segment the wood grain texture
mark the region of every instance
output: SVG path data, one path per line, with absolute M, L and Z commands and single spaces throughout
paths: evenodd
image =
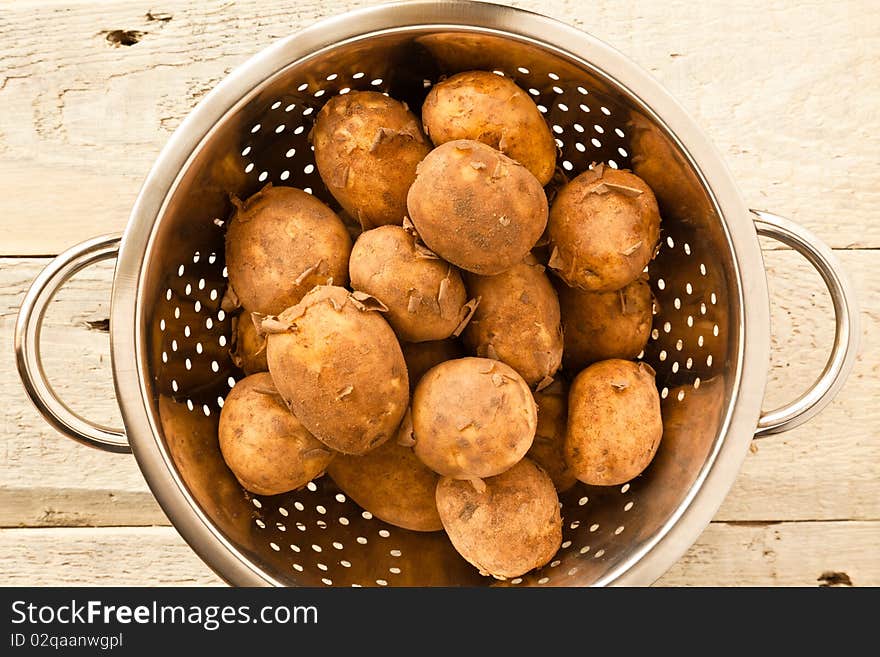
M 0 530 L 0 553 L 6 565 L 0 575 L 0 584 L 10 586 L 47 586 L 51 585 L 92 586 L 168 586 L 219 585 L 223 583 L 194 553 L 172 527 L 144 528 L 121 527 L 117 528 L 94 528 L 8 529 Z
M 799 522 L 754 526 L 717 523 L 712 523 L 688 552 L 657 584 L 664 586 L 817 586 L 827 582 L 821 576 L 832 573 L 845 574 L 855 586 L 879 586 L 880 578 L 870 547 L 880 545 L 880 522 Z M 47 586 L 70 585 L 154 586 L 220 585 L 224 584 L 193 552 L 173 528 L 84 528 L 0 529 L 0 558 L 6 566 L 0 576 L 0 585 L 28 585 Z
M 876 92 L 866 85 L 880 56 L 880 4 L 856 0 L 831 3 L 745 0 L 735 4 L 651 0 L 628 6 L 601 0 L 588 6 L 572 0 L 528 0 L 511 4 L 549 14 L 606 40 L 655 75 L 674 94 L 718 147 L 749 203 L 791 216 L 834 246 L 855 284 L 862 308 L 862 353 L 846 387 L 823 413 L 803 427 L 755 442 L 728 497 L 703 537 L 659 583 L 670 585 L 813 585 L 824 571 L 846 572 L 856 585 L 880 584 L 880 347 L 880 249 L 880 225 L 874 217 L 880 196 L 880 137 Z M 207 584 L 220 582 L 169 527 L 148 527 L 168 524 L 131 456 L 108 455 L 73 443 L 50 429 L 28 401 L 19 382 L 12 351 L 12 330 L 21 296 L 47 259 L 20 256 L 51 254 L 98 233 L 122 230 L 141 182 L 165 141 L 194 105 L 233 68 L 264 47 L 319 18 L 376 1 L 169 0 L 159 7 L 171 20 L 148 20 L 147 6 L 133 0 L 0 0 L 0 256 L 0 286 L 0 528 L 1 584 Z M 110 372 L 108 334 L 87 328 L 87 322 L 108 318 L 112 262 L 79 274 L 52 303 L 43 336 L 47 371 L 61 396 L 86 417 L 110 424 L 120 424 Z M 764 242 L 772 309 L 772 357 L 765 407 L 775 406 L 798 394 L 820 371 L 833 337 L 830 304 L 818 277 L 797 254 Z M 132 46 L 114 46 L 107 38 L 113 29 L 142 32 Z
M 173 130 L 198 101 L 232 69 L 269 44 L 317 20 L 356 7 L 377 4 L 375 0 L 284 0 L 267 4 L 252 0 L 167 0 L 161 7 L 171 20 L 149 20 L 146 5 L 137 1 L 30 0 L 5 3 L 0 18 L 0 191 L 0 255 L 51 254 L 91 235 L 122 230 L 142 179 Z M 741 186 L 746 202 L 791 216 L 837 247 L 880 247 L 880 224 L 873 219 L 880 198 L 876 96 L 866 85 L 880 56 L 880 4 L 863 0 L 844 0 L 835 3 L 745 0 L 732 5 L 671 0 L 634 3 L 592 2 L 588 9 L 573 0 L 524 0 L 510 4 L 550 15 L 589 32 L 613 45 L 657 77 L 691 114 L 716 145 Z M 131 46 L 117 46 L 107 35 L 116 29 L 142 33 Z
M 837 573 L 848 575 L 855 586 L 877 586 L 880 582 L 880 572 L 877 567 L 877 548 L 880 544 L 880 522 L 853 521 L 849 522 L 799 522 L 774 524 L 742 525 L 713 522 L 684 557 L 656 583 L 665 586 L 815 586 L 828 582 L 822 576 Z

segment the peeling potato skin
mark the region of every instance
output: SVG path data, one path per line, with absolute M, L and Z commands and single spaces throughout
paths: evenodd
M 258 334 L 254 323 L 249 313 L 245 312 L 237 317 L 234 347 L 231 353 L 233 363 L 248 375 L 268 371 L 268 365 L 266 355 L 266 337 Z
M 590 485 L 607 486 L 623 484 L 639 475 L 651 462 L 659 446 L 663 431 L 659 395 L 656 388 L 654 371 L 647 364 L 615 359 L 610 359 L 592 365 L 579 373 L 572 383 L 569 394 L 569 412 L 565 443 L 565 457 L 572 471 L 579 480 Z
M 559 493 L 567 491 L 578 481 L 571 471 L 565 458 L 564 449 L 567 421 L 568 389 L 558 378 L 555 382 L 543 390 L 533 393 L 537 408 L 537 427 L 534 441 L 527 455 L 549 475 Z
M 528 169 L 545 186 L 554 175 L 557 150 L 555 141 L 543 117 L 529 95 L 509 79 L 486 71 L 471 71 L 457 74 L 435 85 L 428 94 L 422 108 L 422 118 L 425 132 L 436 146 L 457 139 L 473 139 L 484 143 L 512 158 Z
M 231 219 L 226 237 L 225 250 L 229 281 L 245 310 L 267 314 L 276 314 L 297 303 L 312 287 L 332 281 L 338 285 L 346 285 L 348 278 L 348 260 L 352 242 L 343 223 L 332 210 L 308 193 L 291 187 L 274 187 L 269 185 L 240 204 Z
M 444 527 L 453 545 L 460 554 L 483 574 L 502 579 L 518 577 L 549 562 L 560 548 L 562 540 L 562 524 L 557 493 L 549 476 L 529 459 L 525 458 L 503 474 L 485 480 L 485 491 L 480 493 L 468 482 L 443 477 L 437 487 L 436 498 L 438 511 Z
M 368 293 L 383 302 L 388 308 L 385 317 L 402 341 L 417 342 L 446 339 L 453 334 L 466 313 L 467 292 L 458 270 L 444 260 L 421 257 L 416 249 L 415 236 L 400 226 L 383 226 L 362 233 L 353 246 L 349 266 L 350 279 L 353 288 Z
M 521 375 L 530 386 L 534 386 L 556 373 L 560 366 L 563 353 L 563 338 L 557 294 L 543 268 L 530 253 L 526 259 L 500 274 L 493 276 L 479 276 L 470 274 L 465 277 L 470 295 L 481 300 L 473 316 L 462 335 L 466 347 L 477 356 L 495 358 L 509 365 Z
M 488 359 L 467 357 L 442 363 L 425 374 L 416 387 L 412 401 L 413 434 L 415 439 L 415 453 L 428 467 L 441 475 L 458 479 L 490 477 L 509 469 L 525 455 L 532 443 L 537 423 L 537 410 L 528 385 L 513 369 L 501 362 Z
M 610 292 L 589 292 L 569 287 L 562 282 L 557 288 L 562 318 L 564 337 L 564 367 L 576 373 L 594 362 L 615 358 L 629 360 L 637 358 L 646 345 L 650 336 L 653 319 L 653 297 L 649 284 L 643 276 L 619 290 Z
M 394 332 L 379 312 L 359 309 L 358 303 L 347 289 L 333 286 L 318 286 L 306 295 L 300 303 L 281 314 L 275 321 L 290 326 L 287 330 L 269 333 L 267 349 L 269 370 L 280 393 L 292 411 L 312 434 L 332 449 L 347 454 L 363 454 L 393 436 L 405 413 L 409 399 L 409 386 L 406 367 L 401 349 Z
M 360 456 L 338 455 L 331 464 L 328 472 L 340 489 L 364 509 L 383 521 L 405 529 L 428 532 L 443 529 L 436 507 L 435 492 L 439 477 L 416 457 L 411 447 L 403 446 L 392 438 L 367 454 Z
M 224 403 L 219 422 L 219 445 L 225 461 L 243 487 L 256 494 L 273 495 L 297 489 L 323 474 L 335 454 L 310 434 L 289 410 L 275 390 L 271 376 L 267 373 L 258 373 L 240 380 L 231 390 Z
M 435 366 L 443 362 L 460 358 L 465 355 L 462 345 L 455 339 L 414 343 L 402 342 L 401 346 L 406 364 L 411 388 L 414 389 L 425 373 Z
M 592 170 L 586 171 L 564 186 L 555 197 L 549 216 L 548 231 L 551 253 L 548 265 L 567 284 L 584 290 L 597 292 L 617 290 L 638 278 L 654 254 L 655 246 L 659 238 L 660 218 L 657 203 L 653 193 L 644 181 L 630 173 L 598 165 Z M 633 195 L 609 188 L 608 184 L 636 190 Z
M 318 113 L 310 138 L 314 148 L 316 166 L 325 185 L 344 210 L 357 219 L 365 230 L 387 224 L 402 224 L 406 211 L 407 193 L 416 175 L 416 167 L 431 148 L 416 117 L 403 103 L 373 91 L 354 91 L 330 99 Z
M 547 201 L 541 184 L 526 168 L 496 150 L 480 142 L 468 140 L 454 140 L 437 147 L 419 164 L 417 177 L 409 191 L 407 203 L 410 217 L 424 243 L 442 258 L 462 269 L 481 275 L 499 274 L 522 260 L 541 236 L 547 223 Z

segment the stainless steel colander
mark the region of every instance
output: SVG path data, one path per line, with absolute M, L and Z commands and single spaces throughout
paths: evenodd
M 831 400 L 854 363 L 858 330 L 854 297 L 831 251 L 805 230 L 772 214 L 748 211 L 721 159 L 689 117 L 653 79 L 620 54 L 591 36 L 545 17 L 497 5 L 445 2 L 411 2 L 357 11 L 319 23 L 261 52 L 223 81 L 183 122 L 155 163 L 136 202 L 124 236 L 95 238 L 62 254 L 39 276 L 23 302 L 16 330 L 16 351 L 23 382 L 36 405 L 58 430 L 86 444 L 115 452 L 133 451 L 150 486 L 171 521 L 200 556 L 228 582 L 241 585 L 462 585 L 498 583 L 480 576 L 453 551 L 443 533 L 419 534 L 387 525 L 356 506 L 325 477 L 296 492 L 267 498 L 246 493 L 225 468 L 217 446 L 216 421 L 225 396 L 240 375 L 229 359 L 231 318 L 221 307 L 226 281 L 222 236 L 232 193 L 244 198 L 269 182 L 301 187 L 337 208 L 318 176 L 307 136 L 318 109 L 333 95 L 361 89 L 381 90 L 417 109 L 432 84 L 442 76 L 467 69 L 486 69 L 510 77 L 532 96 L 558 139 L 560 176 L 572 177 L 596 162 L 637 171 L 655 189 L 663 215 L 662 247 L 648 269 L 658 308 L 645 358 L 655 369 L 663 403 L 664 435 L 656 460 L 642 476 L 619 488 L 578 487 L 563 496 L 564 543 L 549 565 L 505 585 L 649 584 L 666 571 L 699 536 L 730 489 L 753 435 L 786 430 L 809 419 Z M 43 312 L 61 284 L 84 266 L 117 256 L 111 312 L 113 369 L 125 430 L 108 429 L 79 417 L 54 394 L 40 364 L 39 341 Z M 769 300 L 758 234 L 770 236 L 796 249 L 813 264 L 828 285 L 836 318 L 835 341 L 826 368 L 806 393 L 781 409 L 761 413 L 770 347 Z

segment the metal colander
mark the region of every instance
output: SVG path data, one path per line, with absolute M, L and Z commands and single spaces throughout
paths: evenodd
M 157 499 L 185 539 L 227 581 L 237 584 L 376 586 L 494 584 L 456 554 L 443 532 L 424 534 L 396 528 L 361 510 L 325 476 L 297 492 L 268 497 L 245 493 L 223 464 L 217 444 L 217 419 L 227 393 L 241 375 L 229 358 L 233 318 L 220 307 L 225 290 L 224 223 L 231 213 L 230 193 L 244 198 L 268 183 L 300 187 L 338 209 L 317 173 L 307 135 L 322 104 L 335 95 L 365 88 L 385 92 L 417 110 L 433 82 L 461 70 L 485 69 L 510 78 L 529 93 L 548 122 L 559 146 L 559 171 L 548 189 L 598 163 L 636 170 L 655 190 L 663 216 L 660 250 L 648 270 L 657 305 L 651 338 L 643 356 L 655 369 L 663 406 L 664 436 L 656 459 L 645 473 L 624 486 L 602 488 L 579 485 L 561 497 L 564 528 L 562 548 L 547 566 L 502 585 L 648 584 L 661 575 L 690 546 L 715 513 L 733 481 L 754 433 L 786 430 L 818 412 L 837 391 L 854 360 L 857 316 L 852 295 L 830 251 L 802 228 L 769 214 L 751 217 L 721 161 L 699 130 L 658 84 L 620 54 L 591 37 L 547 18 L 502 6 L 473 3 L 415 2 L 367 9 L 324 21 L 267 49 L 241 67 L 204 99 L 176 132 L 154 166 L 135 205 L 119 250 L 111 313 L 111 338 L 116 388 L 125 423 L 124 432 L 97 426 L 76 415 L 55 396 L 39 364 L 39 330 L 44 309 L 61 283 L 90 262 L 117 255 L 118 237 L 97 238 L 60 255 L 37 280 L 22 306 L 15 340 L 20 369 L 28 392 L 53 426 L 81 441 L 114 451 L 132 450 Z M 782 409 L 761 415 L 760 406 L 769 365 L 769 301 L 757 233 L 768 234 L 800 250 L 816 267 L 829 286 L 837 320 L 835 343 L 826 369 L 807 393 Z

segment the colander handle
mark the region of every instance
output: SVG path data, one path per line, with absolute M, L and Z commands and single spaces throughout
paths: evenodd
M 82 418 L 65 404 L 56 393 L 45 374 L 40 353 L 42 324 L 46 310 L 59 289 L 75 274 L 91 264 L 116 257 L 121 239 L 119 235 L 106 235 L 89 240 L 71 248 L 58 256 L 37 276 L 25 296 L 20 308 L 15 328 L 14 341 L 18 371 L 27 393 L 37 408 L 48 422 L 60 432 L 86 445 L 111 452 L 130 453 L 131 449 L 122 430 L 106 427 Z
M 795 400 L 774 410 L 762 412 L 756 430 L 756 437 L 787 431 L 806 422 L 828 405 L 844 383 L 856 360 L 859 337 L 859 313 L 853 289 L 839 261 L 830 248 L 809 231 L 788 219 L 763 211 L 751 210 L 759 218 L 754 222 L 759 235 L 772 238 L 791 247 L 807 259 L 819 273 L 828 289 L 834 309 L 835 321 L 835 335 L 830 355 L 822 372 L 813 384 Z

